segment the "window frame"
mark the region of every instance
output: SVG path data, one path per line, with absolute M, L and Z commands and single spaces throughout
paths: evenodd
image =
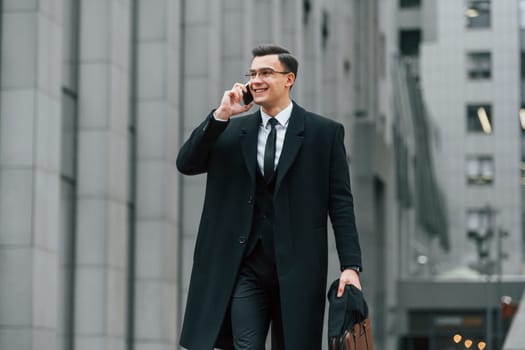
M 467 185 L 472 186 L 489 186 L 495 184 L 495 169 L 496 171 L 494 156 L 489 154 L 477 154 L 475 155 L 468 155 L 465 159 L 465 171 L 466 181 Z M 476 162 L 477 169 L 476 174 L 470 174 L 470 168 L 471 162 Z M 487 164 L 489 164 L 490 170 L 490 177 L 484 174 Z
M 465 14 L 464 14 L 466 22 L 465 23 L 466 28 L 471 29 L 484 29 L 491 28 L 491 13 L 492 15 L 491 0 L 465 0 Z M 478 12 L 478 16 L 469 16 L 467 12 L 474 10 Z
M 483 103 L 470 103 L 466 105 L 466 130 L 468 134 L 472 134 L 491 135 L 495 132 L 494 123 L 492 103 L 487 102 Z M 486 112 L 491 129 L 490 132 L 485 132 L 481 123 L 479 119 L 478 110 L 480 108 L 484 108 Z
M 485 80 L 490 80 L 492 77 L 492 53 L 489 51 L 470 51 L 466 53 L 466 70 L 467 78 L 474 81 Z M 488 64 L 488 69 L 483 66 Z

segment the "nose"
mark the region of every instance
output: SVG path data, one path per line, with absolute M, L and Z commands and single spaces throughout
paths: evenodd
M 255 72 L 255 77 L 251 79 L 251 82 L 260 82 L 262 81 L 261 76 L 261 72 Z

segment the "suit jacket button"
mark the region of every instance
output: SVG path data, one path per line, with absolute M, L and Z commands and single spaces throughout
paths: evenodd
M 238 240 L 240 244 L 245 244 L 246 242 L 246 236 L 239 236 L 239 240 Z
M 250 196 L 249 195 L 248 204 L 252 204 L 253 202 L 253 198 L 254 197 Z

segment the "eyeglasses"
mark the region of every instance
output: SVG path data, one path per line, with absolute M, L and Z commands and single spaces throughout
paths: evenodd
M 262 68 L 264 69 L 256 70 L 252 70 L 248 72 L 250 73 L 245 74 L 245 76 L 250 78 L 250 80 L 256 79 L 258 75 L 260 78 L 265 79 L 271 78 L 274 74 L 288 74 L 292 72 L 284 71 L 277 71 L 272 68 Z

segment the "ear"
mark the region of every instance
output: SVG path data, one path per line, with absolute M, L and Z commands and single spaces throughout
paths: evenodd
M 286 83 L 286 87 L 290 88 L 294 85 L 295 79 L 295 74 L 291 73 L 290 73 L 286 76 L 287 78 Z

